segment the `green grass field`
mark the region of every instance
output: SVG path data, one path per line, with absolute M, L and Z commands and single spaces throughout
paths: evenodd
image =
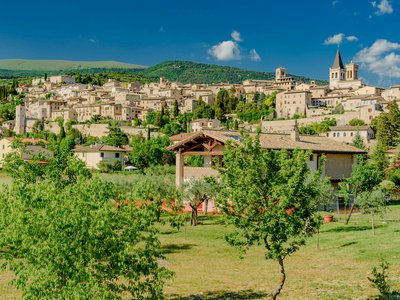
M 379 265 L 380 259 L 385 258 L 390 264 L 389 273 L 395 290 L 400 291 L 400 223 L 392 221 L 385 224 L 381 221 L 374 237 L 367 215 L 355 214 L 347 227 L 342 221 L 322 225 L 320 236 L 320 250 L 317 249 L 317 237 L 310 238 L 306 246 L 286 260 L 287 281 L 281 295 L 281 299 L 366 299 L 377 294 L 367 279 L 373 266 Z M 265 293 L 275 287 L 278 279 L 278 270 L 276 262 L 264 260 L 262 248 L 253 248 L 243 259 L 239 259 L 239 253 L 224 242 L 224 234 L 228 229 L 218 222 L 219 218 L 211 218 L 204 221 L 204 225 L 172 233 L 165 231 L 161 238 L 167 257 L 166 265 L 176 272 L 175 278 L 166 287 L 166 293 L 176 299 L 208 299 L 219 299 L 225 297 L 229 299 L 258 299 L 264 297 Z M 389 208 L 388 219 L 399 219 L 400 206 Z
M 400 223 L 393 220 L 399 218 L 400 206 L 391 206 L 388 211 L 388 224 L 379 221 L 375 236 L 372 235 L 368 215 L 355 214 L 349 225 L 345 226 L 343 221 L 323 225 L 320 234 L 320 250 L 317 249 L 317 237 L 310 238 L 306 246 L 286 260 L 287 280 L 280 299 L 372 299 L 378 292 L 371 287 L 367 277 L 371 275 L 371 267 L 379 265 L 380 259 L 384 258 L 390 263 L 389 274 L 394 290 L 400 291 Z M 169 299 L 263 299 L 265 293 L 276 286 L 278 269 L 275 261 L 268 261 L 263 258 L 262 247 L 252 249 L 241 260 L 237 250 L 227 245 L 224 240 L 224 235 L 229 229 L 222 224 L 220 217 L 199 217 L 202 224 L 196 227 L 184 226 L 179 232 L 166 227 L 162 228 L 160 237 L 166 258 L 162 264 L 175 272 L 174 278 L 166 283 L 165 291 Z M 12 274 L 4 271 L 0 276 L 0 299 L 20 299 L 20 294 L 10 284 Z

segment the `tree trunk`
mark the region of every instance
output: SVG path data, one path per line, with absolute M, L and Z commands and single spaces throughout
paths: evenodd
M 283 258 L 281 257 L 277 259 L 280 266 L 280 271 L 281 275 L 280 282 L 278 286 L 275 291 L 269 294 L 270 299 L 274 299 L 273 300 L 277 299 L 277 298 L 281 291 L 285 282 L 286 276 L 284 266 Z
M 207 215 L 208 211 L 208 201 L 207 197 L 204 201 L 204 215 Z
M 372 226 L 373 234 L 375 237 L 375 226 L 374 222 L 375 224 L 374 219 L 374 213 L 373 212 L 371 213 L 372 219 Z
M 191 222 L 192 227 L 193 226 L 197 226 L 198 224 L 198 217 L 197 219 L 198 213 L 197 208 L 196 208 L 192 206 Z
M 354 198 L 353 203 L 352 203 L 350 211 L 346 221 L 346 225 L 348 224 L 352 214 L 355 206 L 355 202 L 356 198 Z
M 197 203 L 193 204 L 189 204 L 192 210 L 191 217 L 191 225 L 193 226 L 197 226 L 198 224 L 198 208 L 204 201 L 203 199 L 199 199 L 201 200 Z

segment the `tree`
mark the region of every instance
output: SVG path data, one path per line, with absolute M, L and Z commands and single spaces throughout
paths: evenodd
M 367 161 L 361 160 L 363 161 L 358 161 L 356 165 L 354 166 L 350 177 L 341 184 L 341 188 L 345 195 L 351 194 L 355 196 L 354 200 L 353 200 L 349 214 L 345 223 L 348 224 L 354 210 L 355 205 L 357 201 L 357 197 L 360 193 L 373 190 L 382 180 L 383 174 L 371 163 Z
M 320 193 L 318 197 L 316 197 L 316 205 L 320 208 L 322 205 L 324 210 L 331 209 L 337 199 L 337 196 L 335 190 L 328 179 L 327 177 L 325 181 L 326 182 L 321 182 L 320 191 Z M 317 249 L 319 249 L 320 242 L 319 235 L 319 229 L 318 227 L 317 234 Z
M 350 120 L 349 123 L 350 126 L 361 126 L 365 125 L 365 122 L 363 120 L 355 118 L 354 118 Z
M 107 136 L 103 138 L 103 140 L 105 144 L 117 147 L 128 144 L 128 137 L 121 129 L 116 122 L 110 122 L 108 125 L 108 134 Z
M 385 210 L 386 195 L 383 191 L 379 190 L 375 190 L 371 191 L 365 191 L 359 194 L 357 198 L 358 205 L 363 213 L 371 213 L 371 223 L 372 227 L 373 235 L 375 235 L 375 220 L 374 218 L 376 214 L 383 214 Z
M 215 187 L 215 181 L 211 178 L 203 178 L 201 179 L 192 179 L 188 181 L 185 185 L 183 189 L 183 200 L 188 203 L 192 210 L 191 219 L 191 225 L 196 226 L 198 225 L 198 209 L 204 202 L 206 207 L 208 206 L 208 201 L 216 197 L 217 191 Z
M 152 206 L 138 207 L 134 205 L 116 206 L 120 196 L 114 185 L 95 178 L 91 179 L 85 175 L 87 170 L 73 158 L 65 168 L 58 171 L 66 176 L 73 174 L 75 178 L 60 188 L 59 178 L 45 173 L 32 177 L 29 184 L 16 174 L 11 188 L 3 189 L 0 193 L 0 214 L 7 217 L 0 218 L 0 237 L 1 259 L 5 259 L 9 268 L 15 273 L 15 286 L 21 291 L 24 298 L 31 299 L 120 299 L 128 295 L 135 299 L 157 299 L 162 298 L 163 281 L 172 274 L 157 262 L 162 258 L 159 241 L 156 236 L 158 232 L 155 226 L 156 214 Z M 25 168 L 30 163 L 22 162 L 21 167 Z
M 170 143 L 168 137 L 159 137 L 144 141 L 142 137 L 134 137 L 132 140 L 131 145 L 133 149 L 130 156 L 132 164 L 137 167 L 141 169 L 146 168 L 152 165 L 170 164 L 173 163 L 174 159 L 173 153 L 165 149 Z
M 376 136 L 378 141 L 382 146 L 385 150 L 389 148 L 394 148 L 399 144 L 400 140 L 400 112 L 397 104 L 394 100 L 389 107 L 389 112 L 385 113 L 381 113 L 373 122 L 376 127 Z
M 239 129 L 238 122 L 236 119 L 233 121 L 233 128 L 234 130 L 238 130 Z
M 334 126 L 337 124 L 336 119 L 332 118 L 328 118 L 326 117 L 323 121 L 319 122 L 315 122 L 308 125 L 303 126 L 299 128 L 299 130 L 301 134 L 305 134 L 314 135 L 330 131 L 329 127 Z
M 222 186 L 220 189 L 219 204 L 227 218 L 228 222 L 234 226 L 235 230 L 226 236 L 228 243 L 244 251 L 253 245 L 263 244 L 266 259 L 273 259 L 277 261 L 280 267 L 281 276 L 279 286 L 269 295 L 274 300 L 280 293 L 286 280 L 286 273 L 284 265 L 285 258 L 294 252 L 305 243 L 305 238 L 315 233 L 320 225 L 315 198 L 320 195 L 319 184 L 322 179 L 320 171 L 312 174 L 306 163 L 310 153 L 295 149 L 291 152 L 285 151 L 267 150 L 260 147 L 259 136 L 254 140 L 246 136 L 244 142 L 239 144 L 228 143 L 224 155 L 224 165 L 221 171 Z
M 353 140 L 352 145 L 357 148 L 362 150 L 366 150 L 366 147 L 364 142 L 359 132 L 360 131 L 357 131 Z
M 66 135 L 64 127 L 64 119 L 60 117 L 56 119 L 56 123 L 57 122 L 60 129 L 60 131 L 57 138 L 59 143 L 64 139 Z
M 163 209 L 163 204 L 165 207 L 174 208 L 175 200 L 179 197 L 177 188 L 176 190 L 175 182 L 171 181 L 168 177 L 164 176 L 144 176 L 136 183 L 131 194 L 135 197 L 133 198 L 144 201 L 150 201 L 153 205 L 156 212 L 156 217 L 157 221 L 161 221 L 161 216 Z
M 173 109 L 173 115 L 175 118 L 178 117 L 179 113 L 179 107 L 178 102 L 175 98 Z
M 387 156 L 385 154 L 385 149 L 381 142 L 380 144 L 378 141 L 378 143 L 371 155 L 371 162 L 375 167 L 382 175 L 383 178 L 385 170 L 389 165 L 389 164 Z

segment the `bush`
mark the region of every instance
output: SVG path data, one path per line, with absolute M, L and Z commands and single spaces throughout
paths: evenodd
M 355 118 L 353 120 L 352 118 L 349 122 L 349 125 L 352 126 L 361 126 L 365 125 L 365 122 L 362 120 Z
M 383 260 L 380 265 L 381 269 L 382 270 L 379 270 L 375 267 L 372 268 L 372 278 L 368 277 L 368 279 L 371 283 L 372 287 L 376 288 L 379 290 L 380 294 L 378 298 L 379 299 L 390 299 L 391 294 L 391 290 L 390 286 L 388 282 L 388 278 L 387 271 L 389 267 L 389 265 L 387 261 Z
M 109 173 L 116 171 L 121 171 L 122 167 L 121 162 L 117 160 L 115 160 L 111 162 L 103 160 L 104 161 L 100 161 L 100 162 L 98 165 L 100 172 Z

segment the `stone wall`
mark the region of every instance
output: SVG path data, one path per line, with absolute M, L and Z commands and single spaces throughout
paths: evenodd
M 75 128 L 81 132 L 83 136 L 87 136 L 100 137 L 106 136 L 108 132 L 108 124 L 76 124 L 71 127 Z M 147 137 L 147 128 L 136 128 L 128 126 L 120 126 L 121 130 L 129 136 L 137 135 L 141 134 L 145 137 Z M 60 130 L 57 122 L 45 122 L 44 127 L 45 130 L 48 130 L 53 133 L 58 134 Z M 151 137 L 156 137 L 162 135 L 161 133 L 157 132 L 151 132 Z M 27 125 L 27 130 L 30 131 L 30 129 Z
M 347 125 L 350 120 L 354 118 L 359 118 L 359 112 L 349 112 L 344 114 L 337 114 L 318 116 L 306 118 L 297 119 L 298 126 L 302 126 L 310 124 L 316 122 L 320 122 L 327 118 L 335 118 L 338 126 L 342 126 Z M 264 121 L 261 122 L 262 130 L 268 132 L 274 132 L 285 133 L 290 132 L 295 124 L 295 120 L 291 119 L 291 120 Z

